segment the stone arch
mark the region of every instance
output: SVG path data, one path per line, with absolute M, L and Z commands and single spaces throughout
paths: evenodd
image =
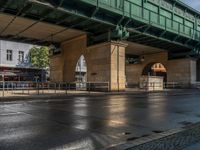
M 144 75 L 157 76 L 162 76 L 164 78 L 164 82 L 167 82 L 167 69 L 163 63 L 159 62 L 151 62 L 147 64 L 143 67 L 142 74 L 140 75 Z
M 82 53 L 81 56 L 78 58 L 75 69 L 75 78 L 76 82 L 87 82 L 87 63 L 86 58 Z
M 76 81 L 75 76 L 75 71 L 77 63 L 80 57 L 83 55 L 86 61 L 88 60 L 87 53 L 87 45 L 86 36 L 81 36 L 68 41 L 64 42 L 61 47 L 62 51 L 63 63 L 64 63 L 63 68 L 63 81 L 68 82 L 74 82 Z

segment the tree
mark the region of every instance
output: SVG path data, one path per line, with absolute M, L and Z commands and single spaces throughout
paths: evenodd
M 43 47 L 39 47 L 33 46 L 35 47 L 31 48 L 30 52 L 30 56 L 31 64 L 35 67 L 42 69 L 49 67 L 49 51 L 48 47 L 42 46 Z

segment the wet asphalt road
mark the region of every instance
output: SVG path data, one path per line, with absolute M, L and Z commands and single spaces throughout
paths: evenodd
M 165 94 L 155 94 L 130 95 L 112 95 L 92 96 L 68 97 L 64 99 L 29 101 L 7 102 L 0 102 L 0 150 L 52 150 L 56 149 L 67 150 L 82 149 L 80 150 L 101 149 L 125 142 L 128 140 L 133 140 L 137 138 L 169 130 L 170 129 L 182 127 L 189 124 L 199 122 L 200 120 L 200 94 L 187 95 L 169 96 Z

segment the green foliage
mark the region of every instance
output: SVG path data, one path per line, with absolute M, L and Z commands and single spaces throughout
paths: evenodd
M 48 47 L 43 47 L 45 46 L 39 47 L 34 46 L 30 51 L 30 56 L 31 64 L 35 67 L 43 69 L 49 67 L 49 51 Z

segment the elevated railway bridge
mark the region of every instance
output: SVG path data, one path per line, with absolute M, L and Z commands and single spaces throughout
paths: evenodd
M 51 45 L 51 54 L 50 58 L 51 74 L 51 80 L 56 81 L 74 82 L 75 78 L 75 68 L 80 56 L 84 55 L 87 66 L 87 80 L 93 82 L 110 82 L 110 90 L 124 90 L 126 82 L 136 84 L 142 75 L 154 75 L 152 68 L 157 66 L 165 67 L 165 77 L 167 82 L 180 82 L 188 85 L 199 80 L 200 76 L 199 70 L 200 42 L 200 13 L 182 2 L 178 0 L 15 0 L 0 0 L 0 22 L 0 38 L 2 39 L 40 45 Z M 157 74 L 163 74 L 162 69 Z

